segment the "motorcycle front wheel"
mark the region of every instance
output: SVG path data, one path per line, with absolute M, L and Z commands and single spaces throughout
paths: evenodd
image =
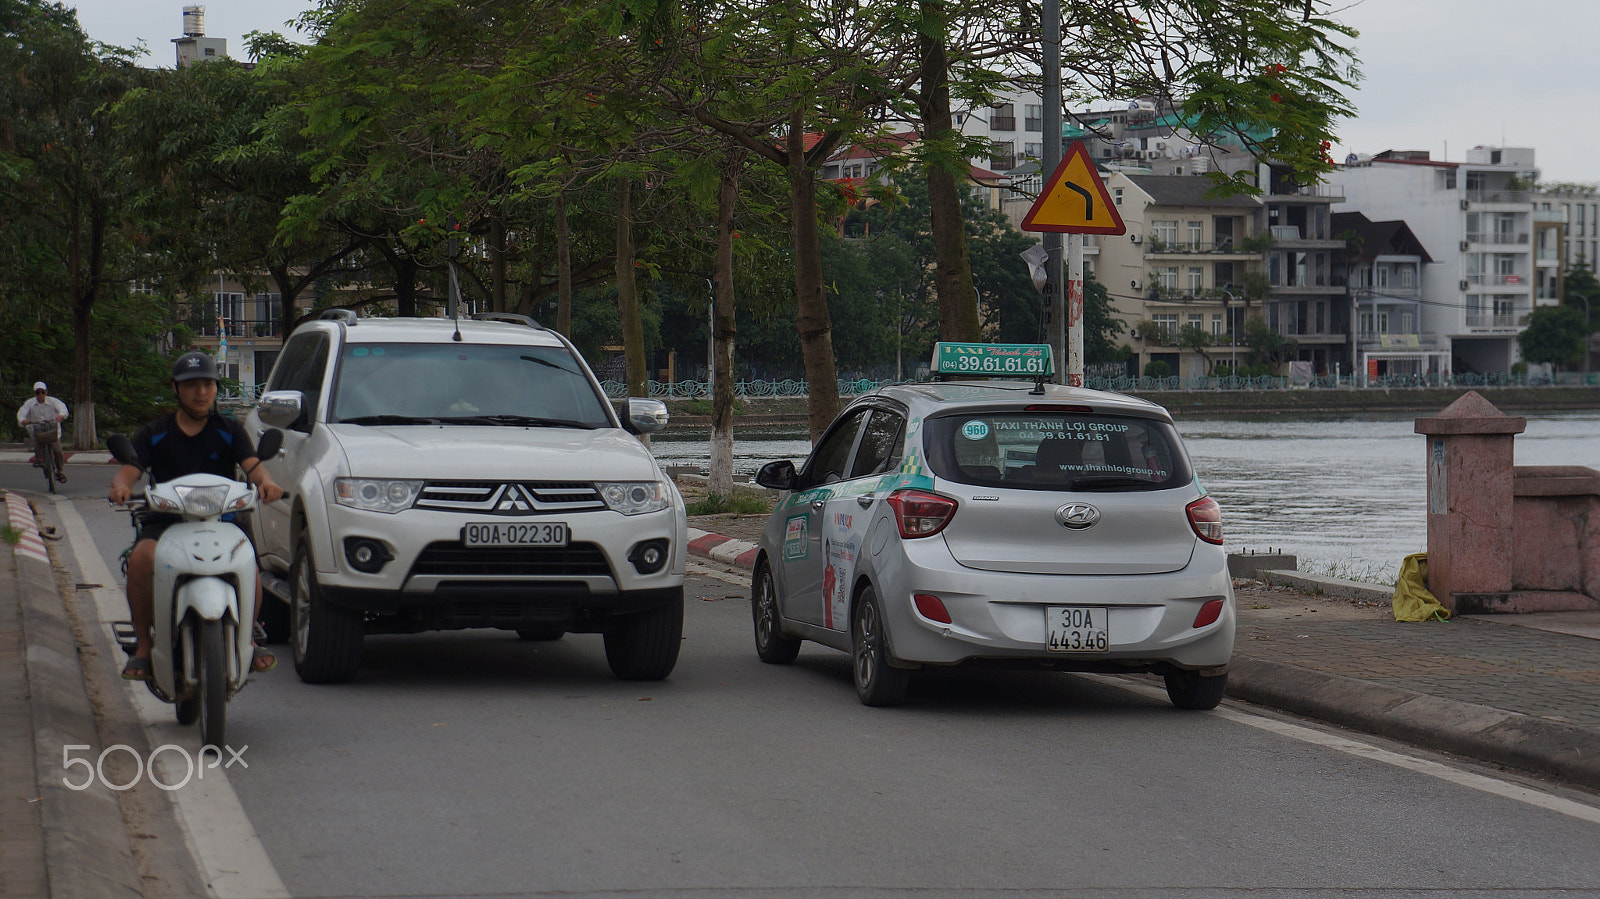
M 220 750 L 225 744 L 226 730 L 226 709 L 228 678 L 228 669 L 222 621 L 201 621 L 198 626 L 200 655 L 197 673 L 197 697 L 199 704 L 199 721 L 203 746 L 214 746 Z

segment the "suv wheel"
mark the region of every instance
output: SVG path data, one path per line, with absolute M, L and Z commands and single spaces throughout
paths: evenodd
M 680 587 L 669 602 L 650 610 L 612 617 L 605 626 L 604 642 L 608 664 L 617 677 L 626 680 L 661 680 L 667 677 L 675 667 L 682 638 L 683 614 L 683 595 Z
M 317 684 L 345 682 L 354 677 L 358 668 L 364 633 L 364 621 L 360 613 L 332 605 L 322 596 L 306 540 L 297 545 L 291 568 L 291 587 L 293 600 L 291 611 L 292 642 L 296 671 L 303 682 Z

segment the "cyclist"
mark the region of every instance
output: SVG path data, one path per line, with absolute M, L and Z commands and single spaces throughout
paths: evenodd
M 36 465 L 42 465 L 44 452 L 50 452 L 54 458 L 57 481 L 64 483 L 68 480 L 64 472 L 65 456 L 59 439 L 60 425 L 70 414 L 65 404 L 57 398 L 49 396 L 46 382 L 39 381 L 34 384 L 34 398 L 24 403 L 17 413 L 18 425 L 28 429 L 33 439 L 37 458 Z
M 172 381 L 179 409 L 145 425 L 131 440 L 155 484 L 188 474 L 207 473 L 232 478 L 237 465 L 257 488 L 261 501 L 274 502 L 284 493 L 271 478 L 242 424 L 214 412 L 218 373 L 214 359 L 205 353 L 189 352 L 179 358 L 172 369 Z M 154 603 L 153 580 L 156 541 L 165 529 L 182 519 L 177 515 L 147 514 L 129 559 L 126 589 L 138 646 L 121 674 L 124 679 L 142 680 L 149 676 Z M 113 503 L 127 502 L 141 473 L 138 467 L 123 465 L 114 477 L 108 496 Z M 252 670 L 261 673 L 274 667 L 277 659 L 271 651 L 257 646 L 253 653 Z M 262 592 L 258 577 L 255 587 L 255 609 L 258 617 Z

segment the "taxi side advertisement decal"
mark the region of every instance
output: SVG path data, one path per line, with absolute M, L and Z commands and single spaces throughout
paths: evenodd
M 854 516 L 850 514 L 834 513 L 825 527 L 823 544 L 824 564 L 822 597 L 824 627 L 831 630 L 841 630 L 847 625 L 847 595 L 849 591 L 850 577 L 857 555 L 857 546 L 850 532 Z
M 783 555 L 785 560 L 794 560 L 806 558 L 808 551 L 808 538 L 809 516 L 805 514 L 788 517 L 785 522 L 785 534 L 783 546 Z

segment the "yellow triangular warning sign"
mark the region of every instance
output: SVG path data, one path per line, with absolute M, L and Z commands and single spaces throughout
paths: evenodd
M 1072 144 L 1021 223 L 1021 229 L 1027 231 L 1121 235 L 1126 229 L 1083 143 L 1079 141 Z

